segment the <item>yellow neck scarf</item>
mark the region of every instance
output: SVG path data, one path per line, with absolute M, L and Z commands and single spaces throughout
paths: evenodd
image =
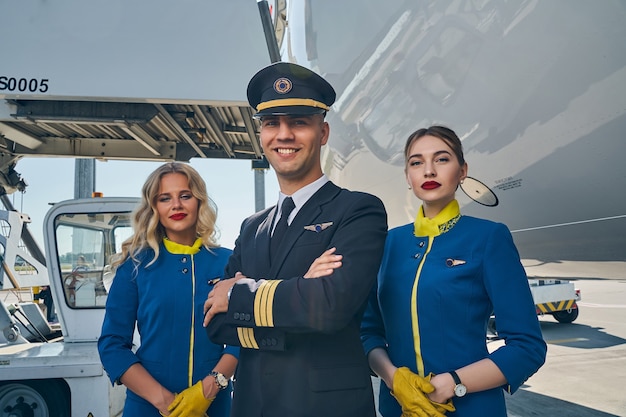
M 183 245 L 172 241 L 164 237 L 163 242 L 165 247 L 167 251 L 173 254 L 184 254 L 193 255 L 199 252 L 202 245 L 202 240 L 198 237 L 192 246 Z
M 418 211 L 414 225 L 414 232 L 415 236 L 428 236 L 435 237 L 450 230 L 454 226 L 461 216 L 459 206 L 457 200 L 452 200 L 444 209 L 433 218 L 431 219 L 424 216 L 423 205 Z

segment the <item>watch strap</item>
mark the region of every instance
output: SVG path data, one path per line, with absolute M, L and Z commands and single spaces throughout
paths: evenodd
M 451 371 L 449 372 L 453 379 L 455 384 L 454 389 L 454 395 L 457 397 L 462 397 L 466 395 L 467 391 L 467 387 L 461 382 L 460 378 L 456 372 L 455 371 Z
M 462 383 L 457 373 L 453 370 L 449 372 L 453 379 L 456 385 L 462 384 Z

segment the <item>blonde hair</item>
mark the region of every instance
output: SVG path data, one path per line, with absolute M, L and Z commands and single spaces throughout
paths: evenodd
M 134 234 L 122 243 L 122 253 L 116 254 L 112 264 L 114 268 L 130 257 L 138 264 L 138 254 L 149 247 L 154 250 L 154 257 L 147 265 L 154 263 L 159 255 L 159 247 L 160 243 L 166 235 L 165 230 L 159 220 L 159 215 L 156 208 L 156 201 L 160 186 L 160 181 L 163 176 L 173 173 L 179 173 L 185 175 L 188 181 L 191 193 L 198 201 L 198 212 L 196 228 L 196 236 L 202 240 L 202 244 L 208 248 L 217 247 L 217 231 L 215 226 L 217 215 L 217 208 L 214 202 L 208 195 L 205 182 L 194 168 L 187 164 L 178 162 L 171 162 L 162 165 L 150 174 L 142 188 L 141 200 L 133 215 L 133 222 Z

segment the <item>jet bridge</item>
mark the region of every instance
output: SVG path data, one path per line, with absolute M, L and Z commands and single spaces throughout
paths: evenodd
M 270 63 L 258 9 L 251 0 L 210 1 L 200 0 L 169 1 L 165 0 L 58 0 L 54 2 L 0 0 L 0 98 L 0 194 L 23 191 L 26 183 L 15 170 L 16 161 L 26 156 L 173 161 L 188 161 L 192 158 L 222 158 L 264 160 L 257 138 L 258 126 L 247 103 L 246 86 L 249 79 L 260 68 Z

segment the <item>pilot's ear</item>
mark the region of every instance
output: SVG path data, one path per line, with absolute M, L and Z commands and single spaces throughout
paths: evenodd
M 323 134 L 322 138 L 321 143 L 322 146 L 327 144 L 329 138 L 330 132 L 330 128 L 329 123 L 324 120 L 322 122 L 322 130 Z

